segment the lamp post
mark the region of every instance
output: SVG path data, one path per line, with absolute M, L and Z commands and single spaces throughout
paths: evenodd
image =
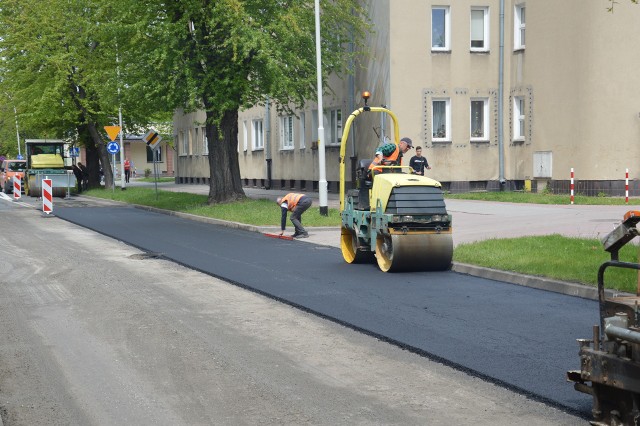
M 319 141 L 318 145 L 319 167 L 319 192 L 320 214 L 324 216 L 328 216 L 327 187 L 325 157 L 325 139 L 323 123 L 323 97 L 321 59 L 320 24 L 320 9 L 319 0 L 315 0 L 315 18 L 316 40 L 317 77 L 318 103 L 318 124 L 319 122 L 318 133 Z
M 14 111 L 16 126 L 17 145 L 18 149 L 18 158 L 21 158 L 21 150 L 19 132 L 18 121 L 17 110 L 15 106 L 14 107 Z

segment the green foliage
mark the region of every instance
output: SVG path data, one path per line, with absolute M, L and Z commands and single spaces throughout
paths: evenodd
M 503 239 L 492 239 L 469 244 L 463 244 L 456 247 L 454 253 L 454 261 L 531 275 L 542 276 L 555 279 L 592 285 L 597 285 L 597 272 L 601 264 L 610 259 L 609 253 L 605 252 L 600 242 L 596 239 L 571 238 L 557 235 Z M 605 274 L 605 287 L 635 293 L 637 282 L 637 271 L 628 269 L 608 268 Z M 620 261 L 637 263 L 638 248 L 631 244 L 624 247 L 620 252 Z
M 475 192 L 471 193 L 445 194 L 446 199 L 461 199 L 520 203 L 545 204 L 552 204 L 557 205 L 570 204 L 570 196 L 567 194 L 551 194 L 550 192 L 534 193 L 506 191 L 500 192 Z M 574 196 L 574 204 L 581 205 L 625 205 L 625 197 L 600 197 L 593 197 L 581 195 Z M 636 205 L 640 203 L 640 199 L 636 198 L 629 198 L 629 205 Z

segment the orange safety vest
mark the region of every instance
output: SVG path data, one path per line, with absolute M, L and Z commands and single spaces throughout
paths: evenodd
M 281 199 L 281 204 L 285 202 L 288 204 L 288 210 L 291 211 L 295 208 L 300 200 L 304 195 L 305 194 L 290 193 L 285 196 Z
M 373 170 L 379 172 L 382 170 L 379 166 L 382 161 L 382 165 L 397 165 L 398 159 L 399 159 L 400 149 L 397 143 L 395 149 L 389 156 L 383 156 L 382 160 L 379 160 L 376 156 L 369 166 L 369 170 Z

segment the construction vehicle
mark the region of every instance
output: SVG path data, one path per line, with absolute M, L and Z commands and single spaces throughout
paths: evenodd
M 41 197 L 41 183 L 42 179 L 47 178 L 52 180 L 52 195 L 55 197 L 63 197 L 68 193 L 69 189 L 76 185 L 76 180 L 71 170 L 71 159 L 64 154 L 68 151 L 67 147 L 68 143 L 62 140 L 44 139 L 25 139 L 26 151 L 26 167 L 24 185 L 26 194 L 33 197 Z
M 344 260 L 348 263 L 376 263 L 383 272 L 406 271 L 445 270 L 450 268 L 453 253 L 452 232 L 452 217 L 447 213 L 441 184 L 437 181 L 417 174 L 408 166 L 389 165 L 377 167 L 380 173 L 369 173 L 370 160 L 361 160 L 356 171 L 356 188 L 349 190 L 345 196 L 345 154 L 351 124 L 360 114 L 373 112 L 387 114 L 393 121 L 395 146 L 399 144 L 399 127 L 396 115 L 387 108 L 367 106 L 369 92 L 363 92 L 364 107 L 355 110 L 347 119 L 342 135 L 340 153 L 340 209 L 342 221 L 341 232 L 341 248 Z
M 639 425 L 640 419 L 640 279 L 638 285 L 636 295 L 606 295 L 604 281 L 605 270 L 610 267 L 640 270 L 640 264 L 620 261 L 618 251 L 640 233 L 636 226 L 640 220 L 640 211 L 630 211 L 625 214 L 623 222 L 602 239 L 604 249 L 611 254 L 611 260 L 604 262 L 600 267 L 598 273 L 598 288 L 600 324 L 593 326 L 593 339 L 578 339 L 581 370 L 567 372 L 568 380 L 574 382 L 574 389 L 593 396 L 592 417 L 591 425 L 606 426 Z

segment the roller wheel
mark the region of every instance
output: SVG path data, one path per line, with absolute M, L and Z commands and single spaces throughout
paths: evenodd
M 358 250 L 358 243 L 356 235 L 354 231 L 348 228 L 342 227 L 341 234 L 341 248 L 344 260 L 348 263 L 373 263 L 375 259 L 373 252 L 369 251 Z
M 415 233 L 406 235 L 398 234 L 378 234 L 376 241 L 376 257 L 379 268 L 385 272 L 408 271 L 422 271 L 445 270 L 449 269 L 451 265 L 453 250 L 452 238 L 450 233 Z

